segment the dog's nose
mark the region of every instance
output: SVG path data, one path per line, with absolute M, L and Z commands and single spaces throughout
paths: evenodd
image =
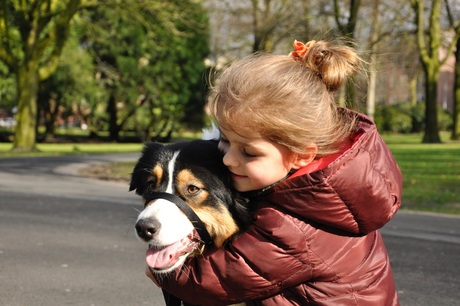
M 156 232 L 160 229 L 160 223 L 154 220 L 149 220 L 141 219 L 136 223 L 135 228 L 138 236 L 142 239 L 148 242 L 152 239 Z

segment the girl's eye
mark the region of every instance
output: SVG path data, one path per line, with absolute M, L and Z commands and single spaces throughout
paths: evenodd
M 194 185 L 191 185 L 187 186 L 187 193 L 193 195 L 198 193 L 201 189 L 198 187 Z
M 247 158 L 254 158 L 258 156 L 256 154 L 252 154 L 248 152 L 245 150 L 243 150 L 243 155 Z

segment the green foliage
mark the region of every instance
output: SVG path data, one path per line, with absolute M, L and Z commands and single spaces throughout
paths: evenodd
M 425 104 L 423 103 L 417 103 L 417 104 L 410 107 L 410 109 L 409 113 L 412 119 L 412 128 L 411 132 L 416 133 L 422 132 L 424 130 L 425 120 Z
M 138 1 L 130 1 L 123 4 L 123 9 L 115 7 L 100 7 L 82 16 L 81 32 L 85 34 L 82 44 L 93 56 L 99 78 L 99 85 L 107 94 L 108 100 L 104 102 L 107 115 L 102 119 L 108 126 L 112 137 L 116 138 L 119 131 L 123 129 L 136 130 L 145 139 L 151 136 L 163 137 L 171 134 L 175 129 L 186 125 L 186 111 L 192 109 L 199 114 L 195 121 L 203 120 L 204 85 L 201 81 L 204 70 L 204 59 L 208 54 L 206 11 L 197 3 L 192 1 L 170 1 L 161 5 L 161 13 L 146 7 L 139 7 Z M 155 2 L 160 6 L 160 1 L 150 1 L 151 4 Z M 127 5 L 131 8 L 126 10 Z
M 380 132 L 403 133 L 416 133 L 420 132 L 424 129 L 425 119 L 425 103 L 418 103 L 414 106 L 407 102 L 403 102 L 391 105 L 380 105 L 376 106 L 375 121 Z M 452 115 L 438 107 L 438 129 L 442 131 L 446 131 L 452 128 Z
M 47 129 L 46 134 L 50 135 L 54 135 L 53 127 L 57 116 L 61 115 L 65 118 L 72 116 L 76 116 L 85 122 L 95 120 L 101 115 L 94 112 L 90 119 L 88 116 L 88 110 L 99 104 L 105 98 L 106 94 L 97 86 L 95 69 L 92 58 L 86 49 L 79 47 L 79 38 L 74 28 L 73 28 L 63 50 L 60 62 L 54 74 L 49 78 L 40 84 L 38 99 L 39 107 Z
M 375 120 L 380 132 L 384 132 L 401 133 L 407 133 L 411 132 L 412 127 L 411 110 L 411 106 L 407 103 L 398 103 L 400 104 L 388 105 L 379 105 L 376 107 Z
M 441 131 L 445 131 L 452 130 L 453 126 L 453 118 L 451 113 L 439 107 L 438 110 L 438 122 L 439 130 Z
M 11 110 L 16 104 L 15 98 L 16 96 L 16 82 L 13 76 L 7 66 L 0 61 L 0 109 L 4 109 Z
M 93 134 L 107 129 L 114 140 L 125 127 L 144 132 L 146 138 L 153 132 L 159 135 L 163 130 L 171 134 L 173 130 L 192 121 L 185 113 L 189 109 L 198 110 L 194 121 L 203 120 L 202 111 L 204 86 L 200 81 L 204 70 L 203 62 L 208 53 L 208 39 L 207 16 L 201 2 L 193 1 L 129 0 L 123 1 L 113 0 L 88 3 L 78 0 L 22 2 L 8 0 L 0 6 L 0 32 L 0 63 L 0 98 L 2 102 L 18 96 L 20 127 L 16 130 L 15 147 L 25 150 L 34 149 L 37 112 L 36 94 L 40 86 L 39 106 L 40 114 L 44 114 L 49 133 L 59 107 L 76 112 L 87 121 Z M 3 90 L 18 81 L 19 92 Z M 58 60 L 65 42 L 70 40 L 58 66 Z M 13 78 L 3 77 L 7 73 L 17 74 Z

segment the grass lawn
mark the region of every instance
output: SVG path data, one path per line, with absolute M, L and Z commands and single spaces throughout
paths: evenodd
M 448 135 L 443 135 L 444 144 L 420 144 L 421 135 L 384 135 L 384 139 L 388 144 L 398 163 L 403 173 L 403 208 L 405 209 L 447 213 L 454 214 L 460 214 L 460 142 L 456 142 L 448 141 Z
M 420 144 L 422 135 L 387 135 L 383 136 L 394 155 L 403 173 L 403 202 L 402 209 L 455 214 L 460 214 L 460 141 L 450 142 L 447 134 L 442 134 L 444 144 Z M 142 144 L 125 144 L 109 143 L 88 144 L 38 144 L 39 153 L 20 154 L 19 156 L 28 156 L 78 154 L 113 153 L 120 152 L 140 152 Z M 135 161 L 124 163 L 117 163 L 98 167 L 95 176 L 106 179 L 129 180 Z M 0 143 L 0 157 L 17 156 L 19 154 L 8 152 L 11 148 L 11 143 Z M 92 173 L 83 173 L 87 176 Z
M 36 145 L 39 152 L 11 152 L 12 147 L 12 143 L 0 143 L 0 157 L 16 157 L 39 156 L 54 156 L 74 154 L 93 154 L 112 153 L 135 152 L 139 152 L 142 148 L 142 144 L 138 143 L 81 143 L 41 143 Z

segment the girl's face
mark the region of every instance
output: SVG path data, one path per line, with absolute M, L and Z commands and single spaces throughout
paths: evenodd
M 219 148 L 224 154 L 223 163 L 227 166 L 231 173 L 234 186 L 238 191 L 243 192 L 258 190 L 268 186 L 286 177 L 291 169 L 297 169 L 296 156 L 289 150 L 283 146 L 271 142 L 263 139 L 258 133 L 251 133 L 241 136 L 232 131 L 221 128 L 221 138 L 219 144 Z

